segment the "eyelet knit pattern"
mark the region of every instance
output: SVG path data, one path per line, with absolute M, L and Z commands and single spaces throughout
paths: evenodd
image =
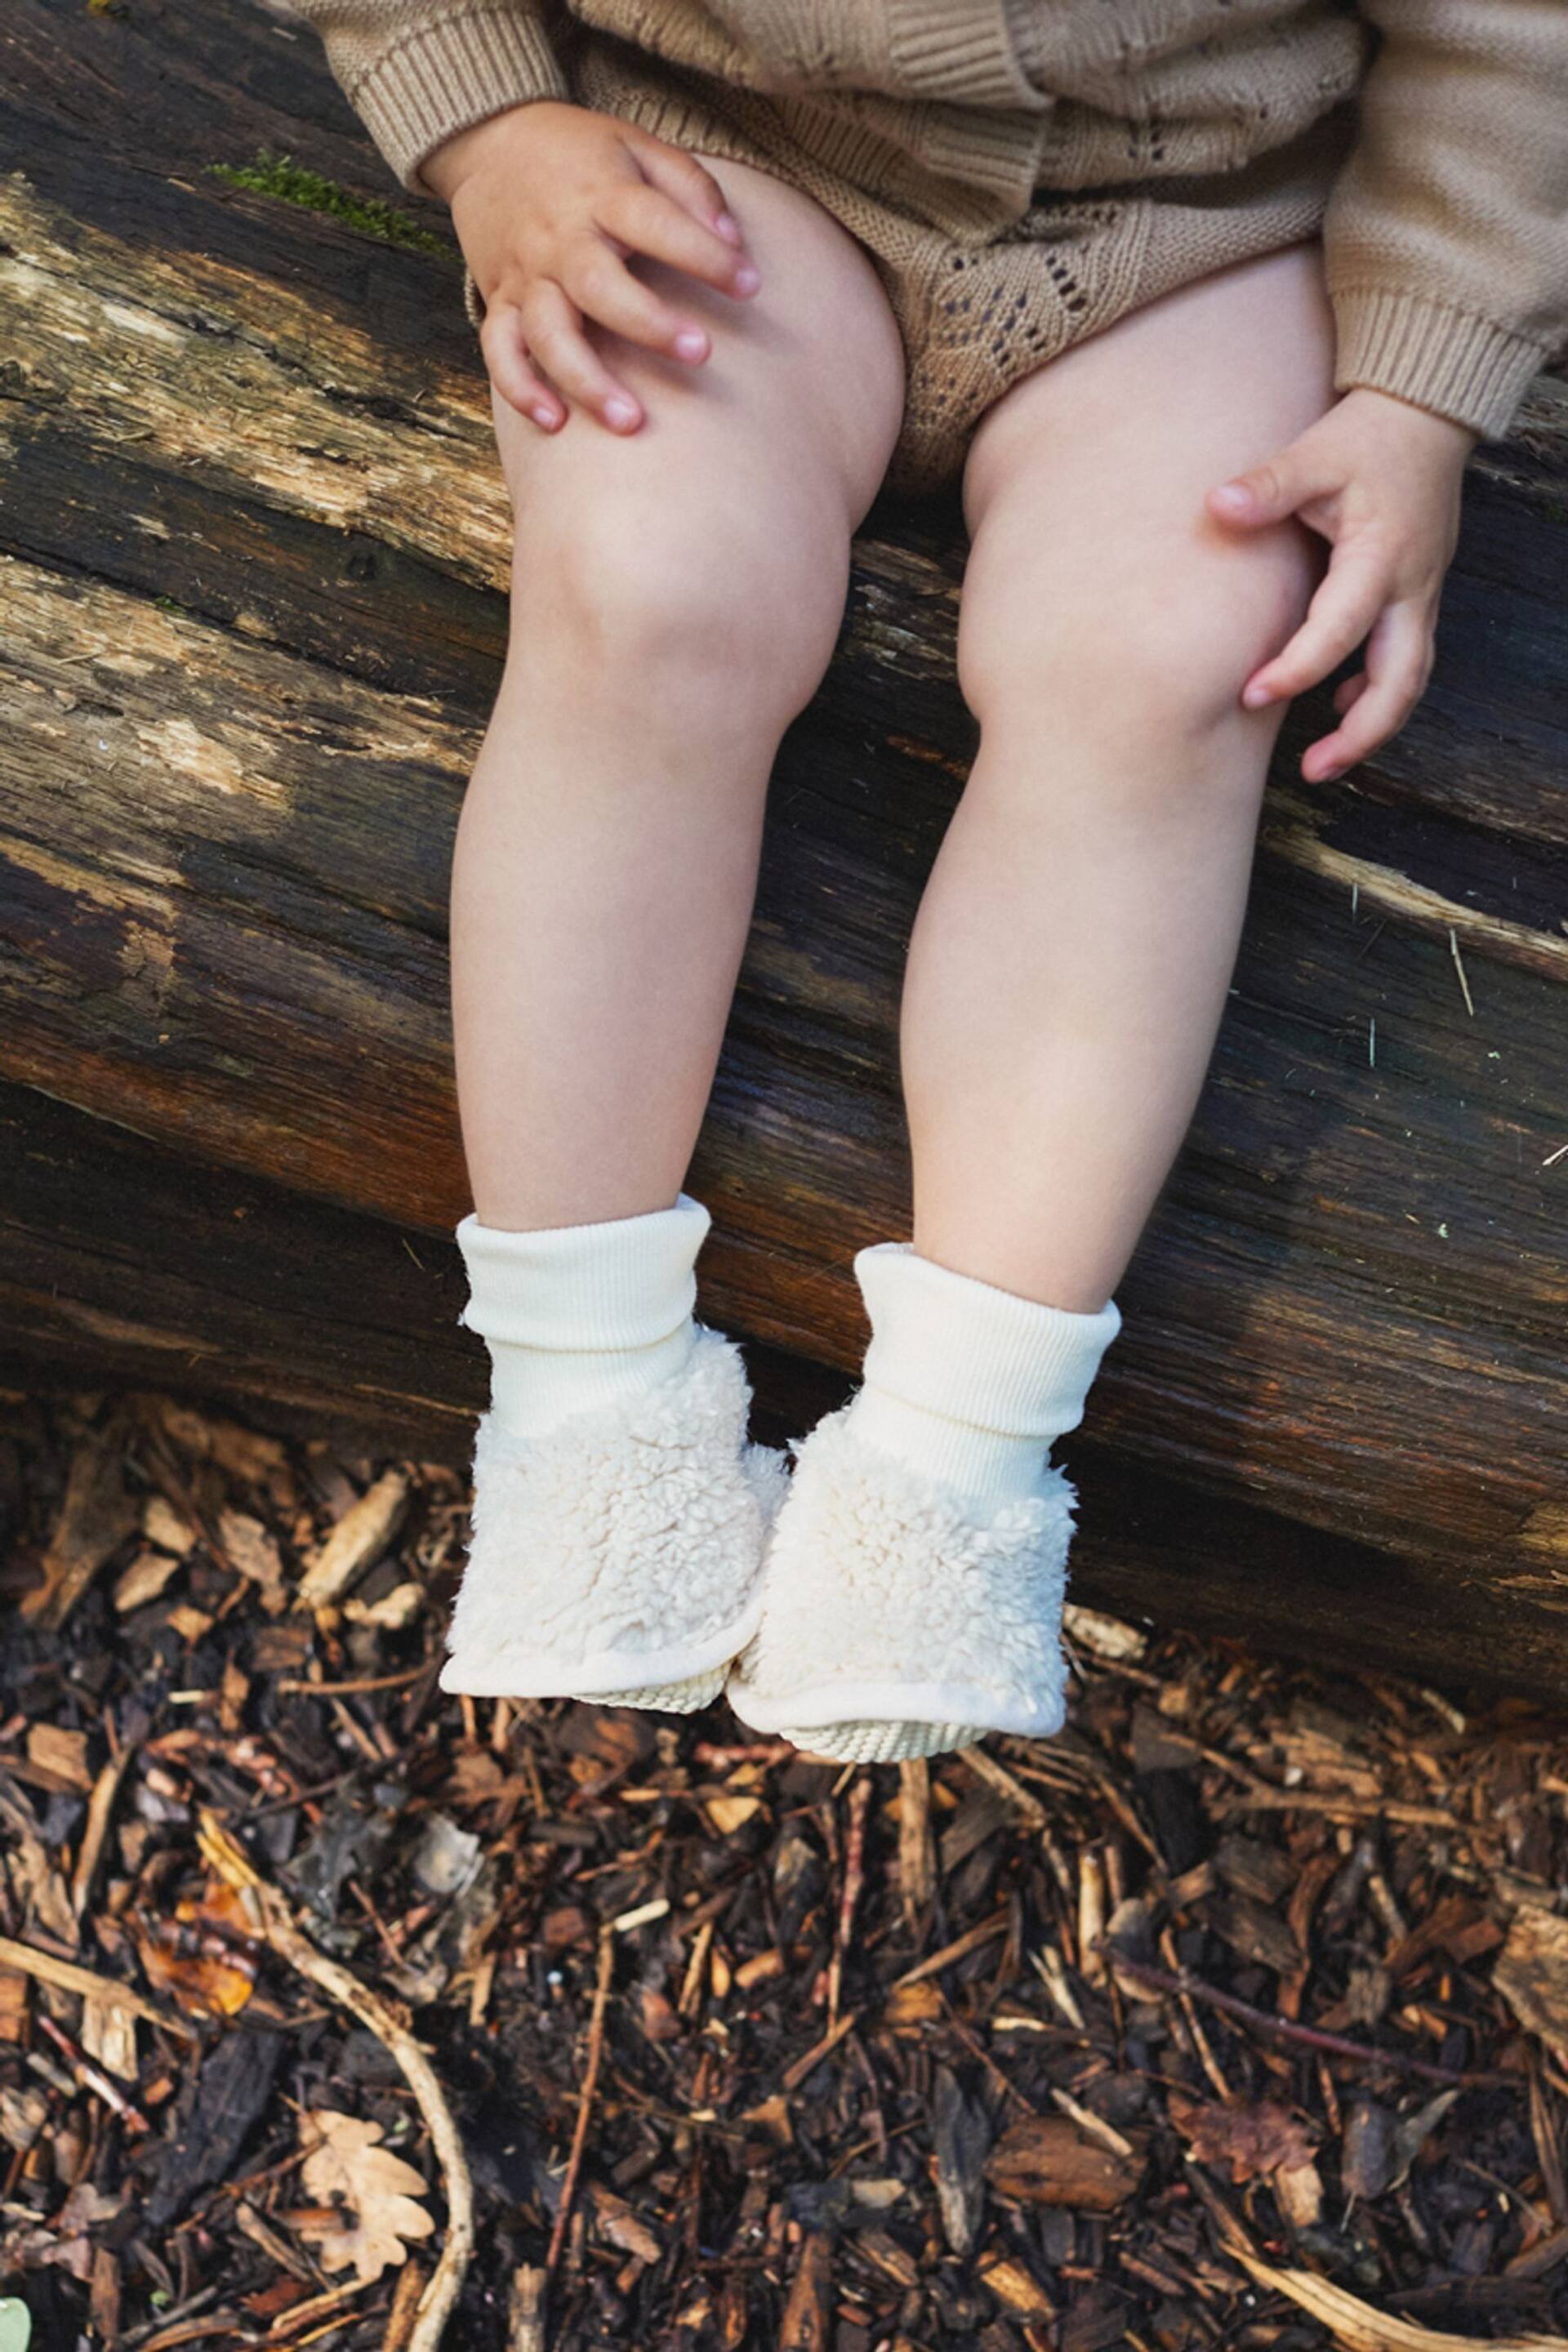
M 723 1335 L 699 1325 L 689 1359 L 678 1373 L 648 1391 L 574 1416 L 533 1441 L 504 1433 L 488 1412 L 476 1432 L 471 1542 L 453 1618 L 441 1688 L 472 1696 L 564 1696 L 687 1711 L 709 1703 L 721 1686 L 725 1666 L 753 1633 L 761 1612 L 760 1563 L 769 1526 L 786 1486 L 784 1456 L 745 1443 L 749 1387 L 740 1349 Z
M 1065 1717 L 1066 1673 L 1059 1632 L 1077 1493 L 1061 1469 L 1045 1469 L 1036 1492 L 985 1507 L 868 1444 L 849 1429 L 850 1406 L 844 1406 L 792 1445 L 796 1465 L 767 1550 L 763 1614 L 756 1636 L 735 1662 L 725 1692 L 738 1716 L 759 1733 L 786 1736 L 809 1752 L 844 1760 L 888 1760 L 972 1743 L 988 1729 L 1044 1737 L 1059 1729 Z

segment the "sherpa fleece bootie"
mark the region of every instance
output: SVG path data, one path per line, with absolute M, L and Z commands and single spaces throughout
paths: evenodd
M 1059 1635 L 1076 1490 L 1048 1458 L 1050 1440 L 1079 1423 L 1090 1382 L 1121 1320 L 1113 1301 L 1097 1314 L 1076 1314 L 1026 1299 L 919 1257 L 906 1243 L 863 1249 L 854 1262 L 874 1332 L 860 1391 L 791 1449 L 796 1464 L 765 1555 L 763 1623 L 730 1675 L 726 1696 L 745 1724 L 837 1761 L 896 1761 L 971 1745 L 990 1730 L 1047 1736 L 1064 1722 L 1066 1676 Z
M 786 1482 L 784 1456 L 746 1442 L 750 1386 L 737 1345 L 693 1319 L 695 1257 L 710 1223 L 706 1209 L 683 1192 L 673 1209 L 601 1223 L 522 1234 L 484 1227 L 470 1216 L 457 1228 L 472 1290 L 462 1320 L 486 1336 L 491 1358 L 491 1402 L 475 1434 L 470 1549 L 451 1624 L 442 1689 L 474 1696 L 561 1696 L 687 1713 L 710 1703 L 761 1616 L 761 1554 Z

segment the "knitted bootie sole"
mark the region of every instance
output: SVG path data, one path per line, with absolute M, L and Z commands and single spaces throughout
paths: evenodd
M 740 1719 L 761 1734 L 784 1737 L 806 1752 L 844 1762 L 900 1761 L 973 1744 L 991 1730 L 1041 1737 L 1060 1729 L 1065 1715 L 1065 1670 L 1059 1632 L 1076 1495 L 1063 1471 L 1047 1467 L 1030 1495 L 983 1506 L 859 1438 L 846 1405 L 791 1447 L 796 1465 L 764 1555 L 763 1622 L 730 1672 L 725 1693 Z
M 848 1719 L 812 1728 L 782 1726 L 774 1736 L 789 1741 L 806 1756 L 837 1763 L 889 1763 L 921 1759 L 973 1746 L 986 1736 L 988 1726 L 913 1718 L 902 1720 Z M 918 1693 L 900 1693 L 899 1703 L 912 1709 L 921 1704 Z
M 652 1391 L 573 1416 L 539 1439 L 515 1439 L 485 1414 L 475 1437 L 471 1540 L 439 1684 L 445 1691 L 476 1696 L 563 1696 L 687 1713 L 709 1703 L 721 1689 L 727 1666 L 760 1623 L 762 1550 L 788 1480 L 783 1454 L 745 1443 L 749 1387 L 739 1349 L 721 1334 L 699 1325 L 688 1362 Z

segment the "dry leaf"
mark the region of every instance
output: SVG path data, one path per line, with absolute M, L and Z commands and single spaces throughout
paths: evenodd
M 219 1515 L 218 1532 L 226 1558 L 240 1575 L 258 1586 L 262 1605 L 269 1615 L 280 1614 L 287 1605 L 283 1562 L 277 1541 L 260 1521 L 247 1514 L 226 1507 Z
M 1005 2256 L 980 2264 L 979 2274 L 984 2285 L 1010 2311 L 1025 2318 L 1047 2321 L 1055 2316 L 1054 2307 L 1029 2271 L 1017 2260 Z
M 1506 1944 L 1494 1967 L 1493 1983 L 1510 2003 L 1522 2025 L 1552 2045 L 1568 2061 L 1568 1919 L 1532 1906 L 1520 1910 L 1510 1927 Z
M 720 1794 L 707 1800 L 703 1811 L 717 1834 L 727 1837 L 752 1819 L 762 1809 L 761 1800 L 753 1796 Z
M 119 2004 L 89 1996 L 82 2004 L 80 2037 L 85 2053 L 104 2070 L 124 2081 L 136 2082 L 140 2072 L 137 2044 L 137 2021 L 134 2014 Z
M 154 1989 L 169 1992 L 186 2013 L 229 2017 L 243 2010 L 253 1993 L 257 1973 L 250 1922 L 242 1896 L 220 1879 L 213 1879 L 202 1895 L 181 1898 L 173 1919 L 133 1915 L 130 1923 L 144 1971 Z
M 1110 1614 L 1068 1602 L 1063 1612 L 1062 1627 L 1070 1641 L 1107 1662 L 1137 1662 L 1144 1656 L 1148 1644 L 1147 1636 L 1135 1627 Z
M 391 1632 L 404 1631 L 416 1620 L 424 1605 L 425 1595 L 423 1587 L 416 1581 L 410 1580 L 399 1584 L 375 1601 L 367 1603 L 352 1598 L 344 1601 L 342 1614 L 349 1622 Z
M 1237 2184 L 1311 2164 L 1316 2140 L 1287 2109 L 1268 2101 L 1234 2106 L 1188 2102 L 1173 2094 L 1168 2103 L 1172 2122 L 1191 2143 L 1194 2155 L 1203 2163 L 1229 2166 L 1231 2179 Z
M 401 1471 L 388 1470 L 346 1511 L 325 1541 L 310 1559 L 295 1597 L 295 1607 L 315 1610 L 336 1601 L 384 1550 L 403 1514 L 408 1493 L 408 1480 Z
M 158 1598 L 181 1569 L 181 1559 L 163 1550 L 146 1549 L 138 1554 L 117 1579 L 111 1595 L 116 1612 L 124 1614 Z
M 100 1427 L 87 1430 L 78 1440 L 69 1466 L 65 1491 L 44 1559 L 42 1581 L 24 1594 L 19 1606 L 22 1618 L 45 1632 L 58 1632 L 102 1564 L 138 1524 L 139 1511 L 125 1485 L 123 1457 L 128 1427 L 124 1412 L 117 1411 Z
M 331 2272 L 353 2267 L 359 2284 L 374 2283 L 388 2266 L 401 2266 L 407 2253 L 405 2241 L 427 2238 L 436 2229 L 432 2215 L 415 2199 L 427 2193 L 427 2183 L 416 2168 L 382 2145 L 383 2126 L 332 2110 L 321 2110 L 303 2117 L 303 2134 L 308 2149 L 301 2173 L 307 2193 L 321 2203 L 346 2208 L 340 2221 L 301 2223 L 300 2233 L 317 2248 L 321 2263 Z
M 1272 2177 L 1270 2184 L 1278 2205 L 1291 2227 L 1299 2231 L 1316 2227 L 1321 2217 L 1323 2200 L 1322 2181 L 1315 2163 L 1310 2162 L 1298 2167 L 1279 2168 Z
M 69 1790 L 89 1793 L 91 1789 L 93 1777 L 87 1761 L 88 1736 L 84 1731 L 68 1729 L 43 1721 L 32 1723 L 27 1731 L 26 1750 L 29 1761 Z
M 195 1543 L 195 1531 L 163 1495 L 153 1494 L 143 1506 L 141 1521 L 142 1532 L 149 1542 L 162 1550 L 184 1559 Z

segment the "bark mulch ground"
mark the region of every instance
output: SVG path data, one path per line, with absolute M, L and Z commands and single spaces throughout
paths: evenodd
M 642 2346 L 747 2352 L 1058 2351 L 1440 2352 L 1454 2338 L 1556 2340 L 1568 2331 L 1568 1722 L 1075 1612 L 1070 1728 L 894 1771 L 828 1768 L 745 1735 L 723 1708 L 687 1721 L 563 1704 L 448 1701 L 436 1688 L 442 1629 L 463 1554 L 467 1490 L 450 1469 L 274 1436 L 155 1394 L 0 1399 L 0 2348 L 202 2345 L 537 2352 Z

